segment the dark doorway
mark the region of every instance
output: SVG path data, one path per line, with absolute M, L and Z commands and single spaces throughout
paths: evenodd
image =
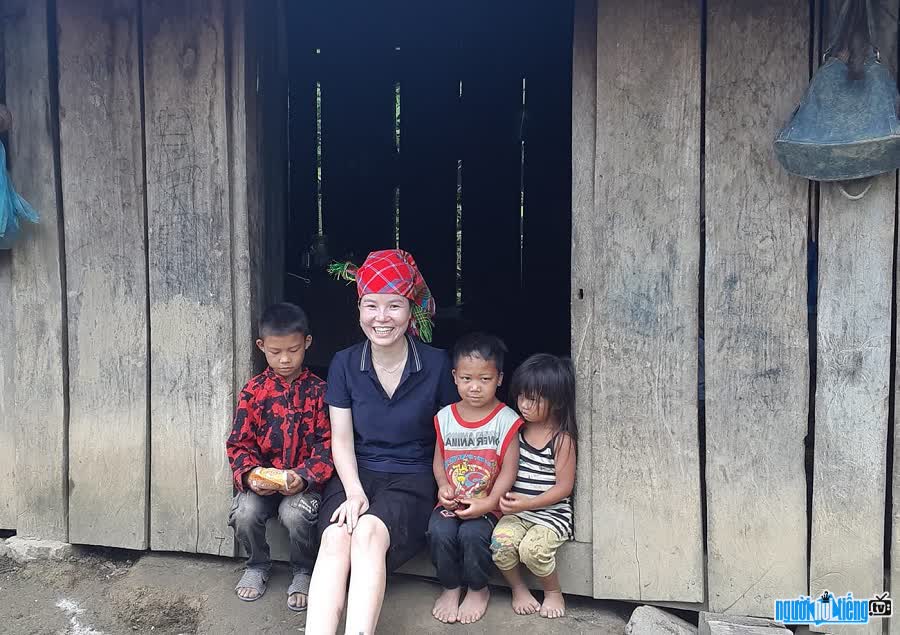
M 573 2 L 516 1 L 512 2 L 287 2 L 289 200 L 285 239 L 285 298 L 303 306 L 310 314 L 315 340 L 307 359 L 312 369 L 324 373 L 334 352 L 359 340 L 354 290 L 326 276 L 325 267 L 331 260 L 351 260 L 359 264 L 371 250 L 398 246 L 413 253 L 439 305 L 433 344 L 448 349 L 459 335 L 477 329 L 501 335 L 511 350 L 507 371 L 536 351 L 568 355 L 570 348 L 571 154 L 571 65 Z

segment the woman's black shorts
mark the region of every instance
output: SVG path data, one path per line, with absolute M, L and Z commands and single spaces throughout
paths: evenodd
M 429 520 L 436 503 L 436 485 L 432 473 L 387 473 L 358 468 L 359 478 L 371 506 L 365 513 L 379 518 L 387 527 L 390 537 L 390 544 L 386 559 L 387 572 L 392 572 L 416 555 L 425 545 L 425 536 Z M 344 488 L 336 473 L 325 487 L 319 512 L 318 527 L 320 536 L 331 523 L 331 517 L 335 511 L 346 499 Z

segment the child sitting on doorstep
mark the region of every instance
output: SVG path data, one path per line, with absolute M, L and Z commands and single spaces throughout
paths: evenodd
M 573 511 L 570 497 L 574 486 L 576 460 L 575 385 L 574 372 L 570 362 L 547 354 L 539 354 L 528 358 L 515 372 L 511 384 L 510 399 L 515 401 L 525 421 L 520 433 L 518 472 L 512 490 L 501 498 L 500 507 L 505 515 L 494 529 L 492 543 L 493 559 L 511 587 L 513 608 L 516 613 L 524 615 L 540 611 L 541 616 L 549 618 L 562 617 L 565 613 L 565 605 L 556 569 L 556 550 L 573 536 Z M 524 584 L 519 566 L 520 561 L 539 579 L 544 591 L 544 603 L 539 603 Z
M 516 413 L 497 399 L 496 392 L 503 379 L 503 360 L 506 348 L 497 337 L 476 333 L 459 339 L 453 351 L 453 375 L 461 400 L 440 410 L 434 419 L 437 437 L 434 459 L 434 473 L 438 487 L 438 505 L 432 514 L 428 529 L 431 556 L 439 581 L 444 588 L 433 608 L 434 617 L 444 623 L 473 623 L 484 615 L 489 599 L 488 578 L 492 570 L 491 535 L 498 518 L 500 496 L 512 487 L 518 462 L 518 430 L 523 422 Z M 460 604 L 463 587 L 467 589 L 464 601 Z
M 244 601 L 257 601 L 265 592 L 271 566 L 269 546 L 266 539 L 266 521 L 276 514 L 289 533 L 293 578 L 288 590 L 287 607 L 294 611 L 305 611 L 310 578 L 317 550 L 316 533 L 320 487 L 332 476 L 331 435 L 327 406 L 324 401 L 325 382 L 303 367 L 305 353 L 312 341 L 307 317 L 303 310 L 293 304 L 281 303 L 266 308 L 259 322 L 257 345 L 266 357 L 269 367 L 248 382 L 240 393 L 231 433 L 225 445 L 237 491 L 229 517 L 229 524 L 249 556 L 244 573 L 236 587 L 237 596 Z M 281 487 L 258 479 L 261 468 L 276 468 L 284 471 L 275 474 L 285 479 Z

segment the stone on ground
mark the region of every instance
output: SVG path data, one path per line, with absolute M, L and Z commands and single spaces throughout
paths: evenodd
M 699 635 L 789 635 L 791 631 L 779 624 L 769 619 L 701 612 L 699 620 Z
M 14 536 L 2 542 L 0 549 L 0 555 L 5 555 L 19 563 L 37 560 L 53 560 L 58 561 L 65 560 L 74 554 L 72 544 L 56 541 Z
M 646 605 L 637 607 L 632 613 L 625 630 L 626 635 L 697 635 L 698 631 L 696 626 L 672 614 L 658 608 Z

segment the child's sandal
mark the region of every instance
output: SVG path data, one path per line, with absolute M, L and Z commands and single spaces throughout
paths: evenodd
M 261 570 L 255 569 L 247 569 L 242 576 L 235 588 L 236 593 L 240 588 L 249 588 L 255 590 L 257 594 L 255 597 L 243 597 L 238 595 L 240 600 L 250 602 L 255 601 L 262 597 L 266 591 L 269 574 Z
M 299 593 L 307 596 L 307 603 L 311 578 L 309 573 L 302 572 L 300 573 L 295 573 L 293 577 L 292 582 L 287 591 L 288 599 L 287 605 L 290 610 L 296 612 L 301 612 L 307 610 L 307 604 L 300 606 L 295 606 L 290 603 L 290 597 L 294 594 Z

